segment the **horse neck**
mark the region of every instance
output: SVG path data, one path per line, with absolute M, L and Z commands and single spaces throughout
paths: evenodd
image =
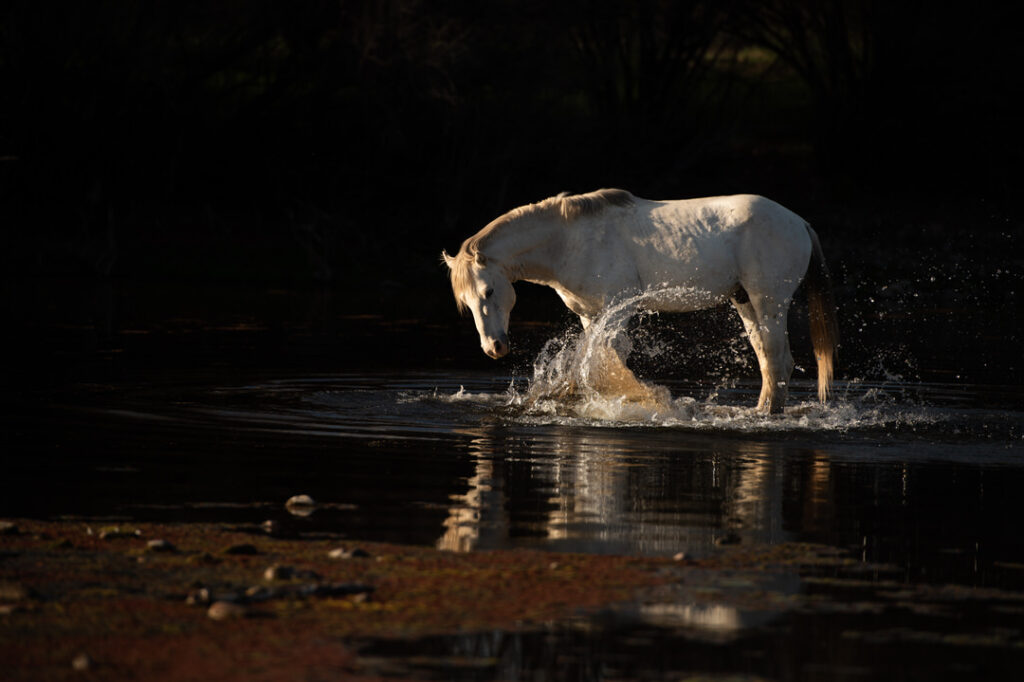
M 563 238 L 564 227 L 558 220 L 543 216 L 526 216 L 509 223 L 499 232 L 491 236 L 486 249 L 488 257 L 502 264 L 510 280 L 514 282 L 522 280 L 549 285 L 554 282 Z

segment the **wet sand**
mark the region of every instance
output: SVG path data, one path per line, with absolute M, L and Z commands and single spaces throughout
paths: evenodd
M 456 554 L 419 547 L 347 541 L 320 533 L 312 537 L 277 538 L 264 529 L 202 524 L 177 525 L 135 524 L 112 526 L 81 521 L 47 522 L 14 520 L 1 539 L 0 652 L 9 681 L 75 678 L 75 663 L 99 679 L 308 679 L 319 675 L 362 676 L 358 643 L 369 638 L 405 638 L 489 629 L 532 629 L 622 602 L 633 602 L 642 589 L 678 580 L 679 561 L 514 551 Z M 234 609 L 210 606 L 219 602 L 238 606 Z
M 7 680 L 101 679 L 106 680 L 260 680 L 409 678 L 486 679 L 508 676 L 507 656 L 497 649 L 484 656 L 450 644 L 505 637 L 527 645 L 541 637 L 568 656 L 581 638 L 600 642 L 611 633 L 620 644 L 624 630 L 667 655 L 676 647 L 716 652 L 716 658 L 689 656 L 690 673 L 729 669 L 741 679 L 836 677 L 847 658 L 830 651 L 827 665 L 816 662 L 815 650 L 833 638 L 859 658 L 859 677 L 902 666 L 913 656 L 915 669 L 939 674 L 1005 671 L 1024 661 L 1024 641 L 1019 627 L 1024 609 L 1024 592 L 983 587 L 906 585 L 893 567 L 869 564 L 836 549 L 802 542 L 750 547 L 723 536 L 714 552 L 702 558 L 652 558 L 514 550 L 454 553 L 413 546 L 354 541 L 321 533 L 275 538 L 275 529 L 210 523 L 109 525 L 82 520 L 48 522 L 14 519 L 5 522 L 0 548 L 0 654 Z M 816 647 L 776 646 L 770 641 L 796 637 L 817 622 Z M 760 648 L 767 654 L 757 664 L 718 660 Z M 621 673 L 640 675 L 651 662 L 634 655 Z M 545 671 L 528 667 L 522 654 L 512 675 L 529 679 Z M 935 632 L 926 625 L 937 618 L 946 623 L 945 632 Z M 445 656 L 430 655 L 440 644 L 451 647 Z M 662 659 L 659 674 L 674 673 Z

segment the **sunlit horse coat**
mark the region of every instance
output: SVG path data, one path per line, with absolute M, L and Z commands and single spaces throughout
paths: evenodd
M 829 277 L 817 236 L 806 221 L 775 202 L 753 194 L 670 201 L 644 200 L 616 188 L 579 195 L 560 195 L 508 212 L 465 241 L 455 257 L 444 254 L 458 307 L 472 313 L 484 352 L 497 359 L 508 352 L 508 316 L 515 302 L 514 282 L 523 280 L 552 287 L 586 327 L 613 301 L 650 291 L 644 307 L 660 311 L 694 311 L 730 301 L 740 315 L 761 367 L 762 387 L 757 408 L 776 413 L 784 408 L 793 366 L 788 337 L 788 311 L 798 285 L 804 280 L 809 304 L 811 335 L 818 367 L 818 397 L 824 402 L 830 390 L 838 333 Z M 652 398 L 650 388 L 635 379 L 620 357 L 608 357 L 600 391 L 617 392 L 637 401 Z

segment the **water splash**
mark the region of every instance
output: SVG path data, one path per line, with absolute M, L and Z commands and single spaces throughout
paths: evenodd
M 835 382 L 833 398 L 824 406 L 815 399 L 816 372 L 813 363 L 795 367 L 788 405 L 782 415 L 766 415 L 754 411 L 760 385 L 756 360 L 736 317 L 728 308 L 702 312 L 691 327 L 677 328 L 674 334 L 666 334 L 666 325 L 646 324 L 654 315 L 649 308 L 685 309 L 688 297 L 704 298 L 701 292 L 685 288 L 665 288 L 617 300 L 583 331 L 569 331 L 547 340 L 524 377 L 514 378 L 504 392 L 462 390 L 443 399 L 485 412 L 488 419 L 525 426 L 654 427 L 699 432 L 770 433 L 827 433 L 839 437 L 869 438 L 876 442 L 931 441 L 945 442 L 1004 441 L 1015 447 L 1024 439 L 1019 422 L 1019 391 L 1004 390 L 1006 401 L 993 400 L 991 390 L 958 383 L 927 383 L 921 378 L 920 363 L 905 334 L 889 333 L 884 344 L 861 328 L 871 324 L 896 324 L 897 316 L 888 308 L 850 313 L 844 343 L 855 352 L 844 363 L 847 379 Z M 629 374 L 611 378 L 634 390 L 604 390 L 616 365 Z M 796 332 L 807 325 L 799 306 L 789 322 Z M 731 332 L 708 334 L 703 328 L 732 326 Z M 642 377 L 638 380 L 621 362 L 626 358 Z M 886 296 L 894 286 L 886 285 L 871 296 Z
M 669 287 L 644 292 L 615 301 L 582 332 L 554 338 L 547 342 L 533 363 L 533 377 L 523 398 L 524 405 L 540 404 L 552 399 L 581 404 L 601 404 L 607 395 L 620 395 L 620 409 L 628 408 L 628 403 L 636 403 L 651 408 L 670 405 L 671 399 L 668 388 L 637 379 L 625 362 L 634 350 L 639 350 L 650 360 L 657 360 L 667 354 L 666 345 L 655 341 L 637 345 L 629 331 L 629 324 L 632 319 L 650 309 L 669 306 L 690 307 L 689 302 L 707 300 L 707 293 L 688 287 Z
M 903 405 L 891 401 L 879 403 L 860 399 L 841 399 L 826 405 L 811 400 L 790 404 L 781 415 L 769 415 L 757 412 L 750 405 L 720 404 L 714 394 L 703 400 L 685 396 L 654 405 L 596 396 L 574 403 L 568 403 L 551 400 L 530 403 L 513 415 L 513 421 L 533 425 L 573 425 L 607 427 L 666 427 L 697 431 L 757 433 L 806 431 L 839 433 L 876 430 L 913 432 L 921 428 L 930 428 L 947 421 L 950 415 L 923 406 Z M 515 406 L 520 399 L 514 398 L 508 404 Z
M 758 379 L 745 335 L 739 335 L 713 347 L 701 348 L 688 344 L 685 353 L 698 354 L 697 363 L 719 368 L 718 376 L 701 376 L 699 380 L 716 382 L 687 390 L 690 395 L 674 396 L 668 387 L 637 378 L 622 362 L 631 356 L 642 364 L 677 361 L 678 347 L 669 348 L 656 338 L 630 328 L 630 321 L 652 308 L 703 296 L 701 292 L 683 286 L 649 291 L 614 302 L 583 331 L 570 331 L 547 341 L 533 362 L 531 379 L 524 383 L 513 380 L 504 395 L 472 394 L 462 389 L 448 399 L 502 407 L 510 421 L 531 425 L 642 426 L 683 428 L 693 430 L 753 432 L 818 431 L 840 432 L 879 429 L 911 431 L 944 422 L 948 416 L 918 403 L 899 374 L 886 370 L 882 382 L 855 380 L 836 383 L 835 399 L 824 406 L 814 398 L 815 373 L 797 368 L 791 387 L 790 403 L 782 415 L 768 415 L 754 411 L 759 384 L 753 380 L 738 389 L 741 379 Z

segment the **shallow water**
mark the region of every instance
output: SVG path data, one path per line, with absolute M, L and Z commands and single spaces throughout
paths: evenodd
M 877 338 L 856 337 L 848 346 L 833 401 L 823 407 L 813 399 L 812 372 L 797 372 L 786 414 L 768 417 L 751 411 L 759 390 L 744 340 L 685 337 L 686 348 L 642 319 L 632 326 L 635 365 L 668 389 L 672 398 L 651 404 L 628 403 L 582 391 L 567 400 L 549 397 L 581 364 L 577 332 L 518 323 L 520 346 L 511 362 L 494 365 L 480 356 L 470 324 L 440 330 L 418 320 L 354 319 L 330 333 L 285 335 L 274 327 L 180 317 L 165 325 L 123 320 L 105 337 L 94 326 L 60 328 L 88 344 L 89 353 L 72 356 L 68 379 L 12 394 L 4 417 L 7 458 L 0 481 L 0 517 L 206 521 L 259 529 L 270 518 L 286 533 L 412 543 L 457 551 L 518 548 L 710 558 L 724 549 L 794 541 L 820 543 L 858 561 L 864 573 L 820 578 L 726 576 L 721 583 L 778 596 L 770 608 L 697 607 L 683 594 L 609 615 L 553 625 L 544 631 L 484 632 L 410 642 L 374 642 L 363 651 L 368 669 L 455 679 L 605 679 L 619 677 L 674 679 L 695 673 L 751 679 L 878 679 L 893 669 L 908 679 L 959 677 L 1016 670 L 1024 657 L 1024 619 L 1018 602 L 1024 585 L 1024 543 L 1019 542 L 1024 497 L 1024 390 L 1019 386 L 957 382 L 959 357 L 934 366 Z M 320 503 L 309 517 L 290 514 L 282 503 L 303 492 Z M 51 370 L 64 347 L 23 370 L 31 381 Z M 980 592 L 950 595 L 951 586 Z M 403 358 L 398 370 L 384 358 Z
M 45 407 L 24 406 L 14 412 L 7 440 L 22 454 L 0 483 L 0 515 L 176 521 L 203 520 L 254 528 L 273 518 L 285 532 L 416 543 L 454 551 L 523 547 L 568 551 L 711 557 L 723 547 L 801 541 L 821 543 L 860 563 L 841 574 L 826 572 L 821 577 L 727 572 L 704 586 L 687 584 L 642 603 L 548 627 L 364 643 L 359 655 L 363 672 L 441 679 L 676 679 L 699 673 L 712 679 L 997 678 L 1024 664 L 1024 621 L 1019 602 L 1024 583 L 1024 544 L 1019 541 L 1019 520 L 1024 517 L 1024 413 L 1019 389 L 928 384 L 848 382 L 838 384 L 836 400 L 825 408 L 810 400 L 812 385 L 796 384 L 793 405 L 779 418 L 752 412 L 758 385 L 713 390 L 683 383 L 670 384 L 673 401 L 661 407 L 530 404 L 527 377 L 422 372 L 279 375 L 239 382 L 204 374 L 112 386 L 82 385 L 56 395 Z M 310 494 L 320 503 L 311 516 L 293 516 L 282 503 L 297 492 Z
M 329 529 L 365 538 L 417 543 L 458 550 L 529 546 L 571 551 L 661 554 L 709 552 L 720 537 L 733 533 L 746 542 L 815 541 L 858 550 L 866 560 L 898 564 L 912 577 L 940 576 L 965 582 L 988 581 L 992 563 L 1024 561 L 1024 553 L 1006 524 L 1024 516 L 1024 498 L 1016 493 L 1024 482 L 1024 412 L 1005 406 L 1019 403 L 1020 393 L 935 385 L 839 383 L 836 401 L 824 407 L 810 400 L 810 385 L 797 387 L 794 404 L 780 417 L 752 412 L 757 386 L 710 391 L 676 383 L 671 403 L 655 407 L 589 400 L 579 405 L 526 404 L 526 378 L 419 373 L 369 374 L 286 376 L 238 384 L 174 381 L 141 386 L 85 387 L 40 411 L 29 410 L 10 437 L 22 450 L 47 457 L 23 457 L 4 489 L 3 514 L 110 516 L 157 520 L 206 519 L 257 522 L 276 517 L 302 530 Z M 324 504 L 308 519 L 291 518 L 281 503 L 295 493 L 308 493 Z M 36 485 L 9 485 L 20 478 Z

